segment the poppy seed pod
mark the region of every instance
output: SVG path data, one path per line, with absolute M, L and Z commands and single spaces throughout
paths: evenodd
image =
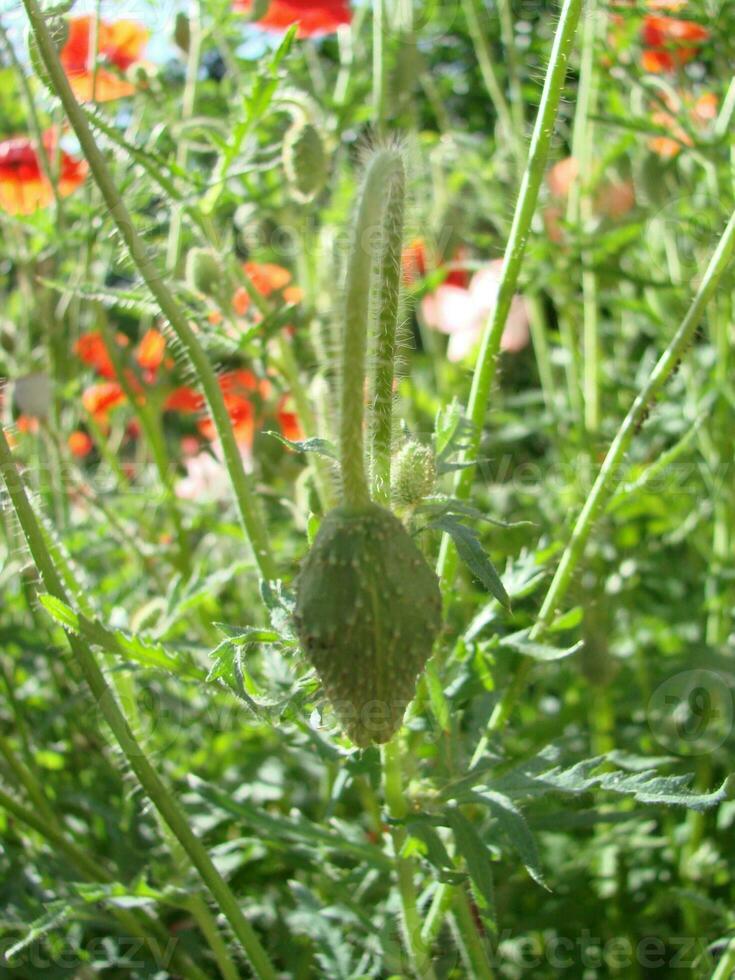
M 349 737 L 359 747 L 388 742 L 400 727 L 407 705 L 414 696 L 417 678 L 423 670 L 441 626 L 442 603 L 438 580 L 401 522 L 386 509 L 372 502 L 361 506 L 340 506 L 325 517 L 296 582 L 297 594 L 294 618 L 302 648 L 319 675 L 326 693 Z

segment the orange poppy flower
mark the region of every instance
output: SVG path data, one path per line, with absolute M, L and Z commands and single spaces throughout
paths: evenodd
M 80 430 L 76 430 L 69 435 L 67 442 L 68 447 L 72 455 L 80 459 L 85 457 L 90 454 L 93 448 L 93 443 L 91 437 L 85 432 Z
M 165 339 L 162 333 L 152 327 L 146 332 L 139 345 L 136 355 L 136 359 L 140 367 L 147 371 L 155 372 L 160 366 L 163 361 L 165 352 Z
M 220 388 L 225 396 L 232 395 L 243 397 L 248 397 L 250 393 L 257 393 L 262 399 L 266 399 L 270 396 L 272 389 L 271 382 L 264 378 L 258 379 L 254 373 L 247 369 L 240 369 L 222 374 L 219 379 Z
M 135 86 L 126 79 L 120 77 L 129 67 L 139 61 L 149 35 L 147 30 L 134 21 L 122 20 L 110 23 L 100 20 L 97 25 L 97 67 L 95 73 L 95 60 L 93 51 L 95 18 L 90 15 L 70 18 L 68 38 L 60 54 L 60 60 L 76 98 L 82 102 L 94 101 L 103 102 L 131 95 L 135 92 Z
M 80 336 L 74 346 L 75 352 L 82 362 L 92 367 L 103 377 L 109 379 L 114 379 L 116 375 L 115 369 L 106 347 L 101 332 L 93 331 Z M 129 340 L 124 334 L 117 332 L 116 337 L 117 344 L 122 347 L 127 346 Z
M 294 409 L 292 397 L 287 393 L 280 398 L 277 409 L 276 416 L 282 433 L 285 438 L 293 442 L 297 442 L 303 440 L 304 434 L 297 415 Z
M 428 273 L 444 266 L 441 257 L 429 250 L 424 239 L 419 237 L 412 240 L 402 253 L 402 270 L 404 282 L 409 286 L 413 285 L 416 281 L 424 278 Z M 467 288 L 470 278 L 470 274 L 466 269 L 459 267 L 449 268 L 442 283 L 449 285 L 454 285 L 460 288 Z M 456 264 L 462 263 L 467 257 L 467 248 L 459 247 L 456 251 L 452 262 Z
M 183 386 L 176 389 L 169 395 L 164 404 L 164 410 L 169 411 L 177 411 L 187 414 L 196 414 L 203 410 L 205 403 L 203 396 L 198 392 L 188 386 Z
M 704 93 L 692 103 L 692 98 L 688 93 L 684 93 L 681 99 L 677 96 L 668 98 L 667 103 L 671 108 L 671 112 L 659 111 L 652 113 L 652 122 L 668 130 L 672 135 L 662 135 L 651 138 L 647 146 L 663 159 L 671 160 L 681 152 L 683 146 L 691 146 L 694 141 L 677 120 L 677 114 L 688 108 L 689 116 L 695 126 L 702 130 L 717 116 L 718 98 L 712 93 Z
M 82 402 L 85 409 L 98 421 L 104 421 L 109 412 L 125 402 L 125 394 L 119 383 L 111 381 L 94 384 L 86 389 L 82 396 Z
M 21 414 L 16 418 L 16 426 L 18 431 L 22 433 L 37 433 L 39 430 L 39 421 L 37 417 Z
M 254 441 L 255 421 L 255 415 L 253 407 L 250 401 L 238 394 L 224 394 L 225 405 L 233 427 L 236 440 L 241 446 L 252 447 Z M 214 441 L 217 437 L 216 428 L 212 419 L 208 418 L 201 421 L 198 425 L 198 430 L 203 437 L 210 441 Z
M 284 31 L 297 22 L 299 37 L 310 37 L 315 35 L 335 32 L 338 28 L 351 22 L 351 12 L 347 0 L 288 0 L 272 0 L 266 12 L 256 23 L 265 30 Z M 250 12 L 253 0 L 235 0 L 234 5 L 236 10 L 246 13 Z
M 0 208 L 12 215 L 28 215 L 51 204 L 54 199 L 53 188 L 43 172 L 32 140 L 24 135 L 0 141 Z M 68 196 L 85 180 L 88 170 L 86 162 L 75 158 L 62 150 L 59 156 L 58 192 L 63 197 Z M 43 144 L 49 157 L 52 161 L 56 155 L 57 136 L 52 129 L 43 134 Z
M 643 69 L 652 73 L 671 72 L 692 60 L 698 54 L 698 46 L 709 38 L 709 31 L 703 26 L 691 21 L 687 21 L 665 16 L 649 15 L 643 20 L 642 39 L 645 48 L 642 59 Z

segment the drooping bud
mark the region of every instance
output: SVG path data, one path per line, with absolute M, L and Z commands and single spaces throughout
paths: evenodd
M 306 120 L 298 120 L 292 124 L 285 136 L 283 147 L 283 159 L 284 169 L 290 185 L 292 193 L 296 200 L 305 203 L 313 199 L 324 186 L 328 176 L 328 160 L 322 136 L 314 124 Z
M 187 284 L 193 289 L 205 295 L 213 295 L 217 293 L 222 276 L 221 268 L 214 255 L 208 250 L 201 248 L 193 248 L 187 253 L 185 274 Z
M 434 490 L 437 474 L 435 455 L 432 449 L 415 441 L 409 441 L 401 448 L 392 463 L 391 480 L 391 498 L 397 506 L 412 507 L 419 503 Z
M 400 727 L 407 705 L 414 696 L 417 678 L 424 668 L 441 625 L 442 604 L 438 580 L 401 522 L 386 509 L 370 502 L 362 506 L 341 506 L 326 515 L 296 582 L 297 594 L 294 618 L 302 648 L 318 673 L 325 691 L 349 737 L 359 746 L 388 742 Z

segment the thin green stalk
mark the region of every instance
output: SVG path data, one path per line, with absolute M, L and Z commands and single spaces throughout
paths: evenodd
M 580 239 L 583 243 L 580 255 L 582 263 L 583 323 L 583 342 L 584 360 L 583 379 L 585 428 L 590 435 L 598 432 L 600 423 L 600 349 L 596 276 L 592 268 L 591 256 L 584 244 L 593 209 L 589 185 L 591 174 L 594 127 L 593 117 L 597 109 L 597 88 L 595 50 L 599 20 L 596 0 L 588 0 L 582 35 L 582 53 L 572 145 L 572 154 L 577 161 L 579 169 L 578 180 L 573 182 L 568 199 L 567 218 L 570 225 L 577 228 Z
M 510 109 L 517 141 L 523 142 L 525 128 L 525 105 L 523 95 L 520 68 L 515 38 L 511 0 L 497 0 L 501 31 L 508 73 L 508 84 L 510 99 Z
M 152 766 L 132 731 L 88 644 L 79 637 L 68 633 L 67 638 L 75 659 L 106 722 L 146 794 L 188 855 L 202 880 L 217 902 L 245 951 L 257 976 L 275 980 L 276 973 L 254 930 L 246 920 L 232 891 L 217 870 L 205 847 L 192 831 L 187 818 Z M 0 428 L 0 468 L 14 509 L 27 542 L 30 552 L 47 591 L 62 601 L 68 602 L 67 594 L 35 514 L 29 502 L 4 432 Z
M 204 898 L 197 893 L 189 898 L 188 907 L 197 923 L 209 946 L 214 956 L 221 974 L 224 980 L 240 980 L 240 972 L 232 958 L 229 950 L 218 929 L 217 924 Z
M 271 551 L 267 533 L 258 510 L 257 503 L 245 472 L 242 459 L 215 372 L 185 315 L 135 229 L 131 216 L 123 202 L 114 180 L 97 145 L 85 115 L 76 101 L 60 63 L 37 0 L 23 0 L 24 7 L 46 69 L 54 89 L 60 99 L 110 213 L 124 241 L 132 260 L 159 305 L 161 311 L 189 356 L 200 382 L 216 428 L 244 528 L 252 547 L 256 563 L 263 578 L 272 579 L 277 577 L 277 569 Z
M 462 0 L 462 5 L 484 83 L 505 135 L 512 147 L 519 173 L 522 169 L 525 161 L 524 147 L 520 138 L 520 134 L 514 123 L 510 107 L 500 84 L 493 61 L 492 52 L 484 31 L 482 21 L 485 13 L 479 0 Z
M 405 176 L 402 155 L 396 150 L 385 149 L 377 152 L 368 164 L 355 227 L 346 280 L 341 370 L 340 454 L 344 503 L 353 506 L 364 505 L 370 498 L 365 468 L 363 424 L 367 342 L 371 292 L 373 288 L 373 272 L 379 259 L 386 229 L 394 220 L 387 210 L 385 201 L 397 202 L 390 189 L 402 184 Z M 377 288 L 380 296 L 382 289 L 382 275 Z
M 603 512 L 614 491 L 616 478 L 635 435 L 644 421 L 647 413 L 690 345 L 707 305 L 715 293 L 735 247 L 735 211 L 727 225 L 705 272 L 696 294 L 683 321 L 655 366 L 620 426 L 580 514 L 546 595 L 531 635 L 531 639 L 538 639 L 556 615 L 570 585 L 575 571 L 583 556 L 588 539 L 597 518 Z M 527 658 L 521 661 L 517 673 L 493 712 L 488 727 L 475 752 L 473 762 L 481 758 L 488 741 L 488 735 L 501 729 L 525 687 L 533 662 Z
M 373 62 L 372 66 L 373 82 L 372 98 L 373 102 L 373 125 L 378 133 L 382 132 L 385 120 L 385 100 L 386 78 L 385 49 L 385 31 L 384 27 L 385 17 L 385 0 L 372 0 L 373 18 Z
M 306 438 L 318 437 L 318 427 L 309 396 L 301 380 L 298 366 L 288 337 L 282 334 L 278 340 L 278 348 L 281 371 L 288 385 L 296 407 L 296 413 Z M 334 493 L 328 463 L 322 455 L 311 454 L 310 464 L 313 469 L 314 480 L 321 505 L 325 512 L 334 506 Z
M 544 174 L 567 69 L 567 65 L 582 7 L 583 0 L 564 0 L 547 71 L 543 92 L 533 132 L 527 165 L 522 181 L 511 230 L 505 252 L 502 275 L 495 308 L 485 329 L 474 375 L 467 413 L 473 428 L 469 447 L 464 456 L 464 462 L 476 463 L 498 361 L 502 335 L 516 289 L 539 193 Z M 450 546 L 450 539 L 445 535 L 442 541 L 438 569 L 445 595 L 450 589 L 456 567 L 456 554 Z M 473 485 L 475 469 L 473 465 L 459 471 L 454 493 L 459 499 L 468 499 Z
M 401 853 L 408 834 L 402 825 L 395 825 L 391 831 L 402 911 L 402 924 L 404 944 L 411 961 L 412 972 L 423 980 L 436 980 L 430 956 L 430 947 L 423 942 L 421 917 L 418 908 L 415 881 L 415 862 L 410 858 L 404 857 Z M 401 821 L 407 816 L 408 808 L 402 783 L 400 739 L 396 738 L 383 747 L 382 752 L 385 801 L 390 815 L 395 821 Z
M 493 980 L 495 974 L 488 956 L 487 951 L 480 935 L 470 907 L 468 897 L 464 888 L 457 888 L 454 894 L 452 903 L 454 917 L 457 928 L 457 933 L 464 945 L 469 962 L 472 977 L 476 980 Z
M 115 372 L 116 379 L 122 388 L 141 425 L 151 452 L 165 495 L 165 501 L 171 514 L 178 545 L 180 569 L 187 575 L 190 570 L 190 546 L 175 493 L 172 472 L 167 455 L 165 442 L 161 428 L 146 399 L 142 399 L 135 390 L 124 365 L 104 311 L 99 320 L 103 342 Z
M 711 976 L 710 980 L 731 980 L 735 973 L 735 938 L 730 940 L 726 949 Z
M 4 758 L 18 783 L 26 792 L 30 801 L 46 821 L 54 821 L 54 813 L 35 775 L 28 766 L 20 760 L 9 742 L 4 736 L 0 735 L 0 753 Z
M 189 35 L 189 49 L 187 55 L 186 71 L 181 108 L 180 121 L 184 123 L 192 118 L 194 113 L 202 47 L 202 33 L 199 0 L 191 0 L 188 13 Z M 184 209 L 183 205 L 176 205 L 172 212 L 167 246 L 166 267 L 172 274 L 176 274 L 181 254 L 181 237 Z M 182 137 L 177 150 L 176 164 L 183 171 L 187 170 L 189 156 L 189 141 Z

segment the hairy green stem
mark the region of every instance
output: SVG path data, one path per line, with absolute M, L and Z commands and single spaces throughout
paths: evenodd
M 396 190 L 405 180 L 402 156 L 397 150 L 383 149 L 374 154 L 367 167 L 354 233 L 346 280 L 341 371 L 340 459 L 341 463 L 343 502 L 348 505 L 359 506 L 369 501 L 370 497 L 365 469 L 363 430 L 367 343 L 371 292 L 375 287 L 377 297 L 383 295 L 382 275 L 375 284 L 373 275 L 382 254 L 383 242 L 387 240 L 386 230 L 395 224 L 395 217 L 387 210 L 386 201 L 397 202 Z
M 377 297 L 377 332 L 374 355 L 374 381 L 371 401 L 373 422 L 371 451 L 372 489 L 376 500 L 387 502 L 390 496 L 391 460 L 393 429 L 393 409 L 397 327 L 401 285 L 401 265 L 405 204 L 405 175 L 402 168 L 390 183 L 386 192 L 384 231 L 385 238 L 381 244 L 382 254 L 380 261 L 380 291 Z
M 188 855 L 193 865 L 219 905 L 244 949 L 258 977 L 275 980 L 276 973 L 254 930 L 246 920 L 232 891 L 217 870 L 205 847 L 192 831 L 187 818 L 152 766 L 130 727 L 88 644 L 78 636 L 67 634 L 68 642 L 92 695 L 112 733 L 146 794 Z M 64 602 L 68 602 L 67 592 L 46 543 L 44 535 L 28 499 L 4 432 L 0 428 L 0 470 L 34 562 L 49 593 Z
M 467 413 L 472 425 L 472 433 L 463 462 L 476 463 L 496 372 L 502 335 L 516 289 L 539 193 L 544 174 L 567 69 L 567 65 L 584 0 L 564 0 L 547 71 L 543 92 L 533 132 L 527 165 L 522 181 L 509 238 L 507 243 L 496 305 L 484 331 L 473 380 Z M 450 546 L 450 539 L 445 535 L 442 541 L 438 569 L 445 595 L 450 588 L 456 566 L 456 554 Z M 459 471 L 455 487 L 455 497 L 467 499 L 473 486 L 475 469 L 473 465 Z
M 93 135 L 86 117 L 75 98 L 60 63 L 37 0 L 23 0 L 23 4 L 45 66 L 54 89 L 60 99 L 107 206 L 134 263 L 157 302 L 161 311 L 189 356 L 204 392 L 222 448 L 224 460 L 230 478 L 244 528 L 251 544 L 258 569 L 265 579 L 277 578 L 277 571 L 266 532 L 244 468 L 242 459 L 215 372 L 185 315 L 138 234 Z
M 402 911 L 402 924 L 404 944 L 410 958 L 412 970 L 421 980 L 436 980 L 430 956 L 430 946 L 423 941 L 421 917 L 418 908 L 415 881 L 415 862 L 401 853 L 408 834 L 402 825 L 398 824 L 391 831 Z M 402 783 L 400 739 L 395 738 L 382 748 L 384 795 L 389 814 L 396 821 L 403 821 L 409 812 Z

